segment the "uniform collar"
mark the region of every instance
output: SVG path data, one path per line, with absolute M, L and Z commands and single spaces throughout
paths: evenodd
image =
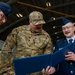
M 70 38 L 66 38 L 69 44 L 69 40 L 72 39 L 73 39 L 72 44 L 75 40 L 75 34 L 74 36 Z

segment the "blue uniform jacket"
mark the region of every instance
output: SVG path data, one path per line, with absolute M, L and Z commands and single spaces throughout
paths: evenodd
M 62 61 L 60 64 L 59 62 L 58 71 L 53 75 L 75 75 L 75 61 L 67 61 L 66 60 Z M 64 39 L 62 39 L 56 42 L 55 47 L 54 53 L 55 52 L 58 50 L 59 50 L 67 45 L 68 45 L 68 43 L 65 37 Z M 75 49 L 74 52 L 75 54 Z

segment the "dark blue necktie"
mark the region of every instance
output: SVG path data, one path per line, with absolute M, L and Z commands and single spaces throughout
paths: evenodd
M 69 43 L 72 43 L 73 39 L 69 39 Z

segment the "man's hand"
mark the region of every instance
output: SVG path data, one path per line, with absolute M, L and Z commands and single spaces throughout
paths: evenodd
M 65 56 L 65 60 L 70 60 L 75 61 L 75 54 L 72 52 L 68 52 L 67 56 L 66 54 Z
M 47 68 L 42 70 L 42 73 L 45 74 L 53 74 L 55 72 L 55 68 L 53 67 L 48 66 Z

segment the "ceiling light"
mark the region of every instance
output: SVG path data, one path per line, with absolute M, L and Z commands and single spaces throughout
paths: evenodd
M 55 27 L 57 26 L 53 26 L 53 29 L 57 28 Z
M 24 16 L 23 15 L 19 13 L 15 15 L 19 18 Z
M 23 17 L 23 15 L 21 14 L 18 15 L 21 17 Z
M 51 17 L 51 20 L 55 20 L 56 18 L 55 17 Z
M 46 4 L 47 7 L 50 7 L 51 5 L 50 1 L 49 3 L 48 1 Z
M 57 32 L 54 33 L 57 34 Z

